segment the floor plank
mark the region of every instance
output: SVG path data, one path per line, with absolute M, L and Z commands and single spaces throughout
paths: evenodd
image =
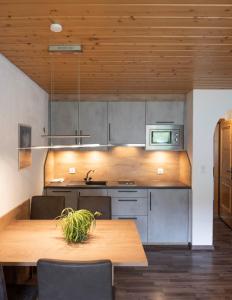
M 223 223 L 219 220 L 215 220 L 214 233 L 214 241 L 215 251 L 200 251 L 178 250 L 160 250 L 147 252 L 149 264 L 149 268 L 119 268 L 115 270 L 116 300 L 170 300 L 232 300 L 232 231 Z

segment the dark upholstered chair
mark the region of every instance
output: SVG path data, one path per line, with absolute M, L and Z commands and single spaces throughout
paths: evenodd
M 108 220 L 106 219 L 111 219 L 111 197 L 105 196 L 80 196 L 78 200 L 78 209 L 86 209 L 91 211 L 92 212 L 98 211 L 102 214 L 99 218 L 98 216 L 97 219 L 103 219 Z
M 91 262 L 75 262 L 51 260 L 46 260 L 42 259 L 38 261 L 37 267 L 38 273 L 38 278 L 39 300 L 49 300 L 53 299 L 60 300 L 113 300 L 112 275 L 112 265 L 110 261 L 106 260 Z
M 0 267 L 0 299 L 2 300 L 6 300 L 8 299 L 7 296 L 5 281 L 4 276 L 3 270 L 1 265 Z
M 65 207 L 65 197 L 63 196 L 34 196 L 32 197 L 31 206 L 31 219 L 38 220 L 49 220 L 54 219 L 61 214 L 62 211 Z
M 0 266 L 0 300 L 36 300 L 37 298 L 37 288 L 33 286 L 17 285 L 12 285 L 14 284 L 9 285 L 6 287 L 3 270 L 2 266 Z

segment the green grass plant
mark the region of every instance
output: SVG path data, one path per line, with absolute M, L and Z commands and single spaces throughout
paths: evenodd
M 60 216 L 57 218 L 59 223 L 61 226 L 64 236 L 64 237 L 68 243 L 80 243 L 87 240 L 88 238 L 89 233 L 92 227 L 94 227 L 96 222 L 95 217 L 101 215 L 101 213 L 97 212 L 93 213 L 85 209 L 78 210 L 74 210 L 71 208 L 65 208 L 62 212 Z

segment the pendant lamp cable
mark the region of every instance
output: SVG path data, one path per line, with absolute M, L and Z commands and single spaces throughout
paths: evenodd
M 76 134 L 82 135 L 82 133 L 80 129 L 80 100 L 81 95 L 80 92 L 80 83 L 81 85 L 80 80 L 80 57 L 78 54 L 77 69 L 77 90 L 78 88 L 77 92 L 78 102 L 77 106 L 78 116 L 78 124 L 79 132 L 77 132 L 77 131 L 76 129 Z M 82 138 L 79 138 L 79 142 L 76 138 L 76 144 L 78 143 L 80 146 L 82 143 Z
M 53 62 L 51 59 L 50 70 L 50 75 L 51 73 L 50 78 L 50 133 L 49 133 L 51 136 L 51 129 L 52 125 L 51 127 L 52 117 L 52 103 L 53 99 L 54 85 L 54 69 Z M 52 145 L 52 140 L 50 137 L 49 141 L 49 145 Z

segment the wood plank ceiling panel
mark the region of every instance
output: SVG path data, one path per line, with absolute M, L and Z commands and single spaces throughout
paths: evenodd
M 80 71 L 81 93 L 88 94 L 142 94 L 165 93 L 184 93 L 193 88 L 232 88 L 232 0 L 65 0 L 36 0 L 32 1 L 0 0 L 0 52 L 3 54 L 46 90 L 50 92 L 51 69 L 54 73 L 54 92 L 62 94 L 72 94 L 77 92 L 78 70 L 78 61 L 80 61 Z M 76 44 L 80 42 L 83 46 L 83 54 L 48 53 L 48 45 L 61 44 Z M 59 33 L 53 33 L 48 29 L 52 21 L 59 21 L 63 26 L 63 31 Z

